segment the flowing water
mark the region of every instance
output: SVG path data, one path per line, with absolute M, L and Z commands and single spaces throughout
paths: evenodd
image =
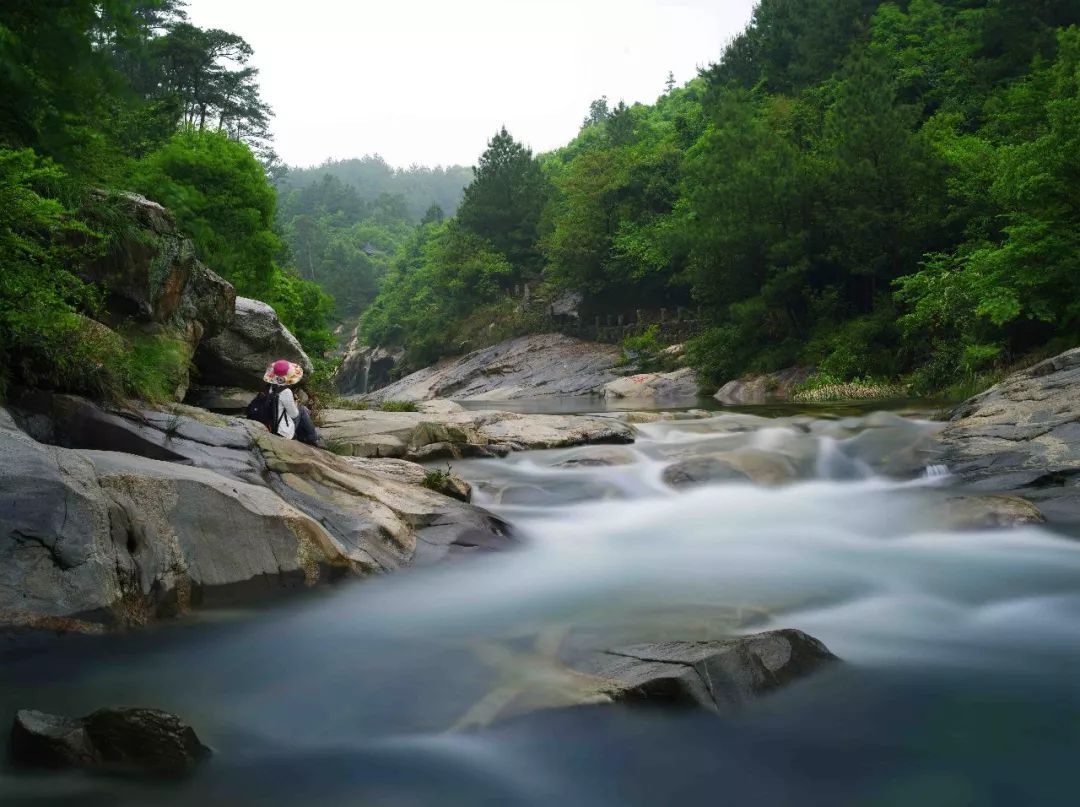
M 12 646 L 3 656 L 0 700 L 6 713 L 20 706 L 78 715 L 103 705 L 148 704 L 184 715 L 216 751 L 215 759 L 190 781 L 155 786 L 82 776 L 0 774 L 0 804 L 393 805 L 664 805 L 679 802 L 777 805 L 1051 805 L 1076 803 L 1074 770 L 1080 743 L 1080 543 L 1045 528 L 954 530 L 947 514 L 953 481 L 921 453 L 934 424 L 898 415 L 756 417 L 722 412 L 707 419 L 646 423 L 635 446 L 597 446 L 456 463 L 453 470 L 475 484 L 478 501 L 517 525 L 521 545 L 512 551 L 321 590 L 261 609 L 214 613 L 135 635 Z M 702 639 L 783 627 L 800 628 L 825 642 L 845 663 L 788 687 L 733 716 L 612 706 L 550 710 L 504 719 L 503 707 L 520 695 L 557 691 L 567 678 L 562 660 L 572 651 L 661 638 Z M 702 486 L 673 489 L 664 480 L 674 462 L 719 455 L 742 470 Z

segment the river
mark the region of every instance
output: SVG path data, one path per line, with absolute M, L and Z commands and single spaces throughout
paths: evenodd
M 339 805 L 665 805 L 679 802 L 775 805 L 1050 805 L 1075 803 L 1075 758 L 1080 745 L 1080 543 L 1040 526 L 1001 531 L 952 528 L 945 502 L 954 492 L 945 468 L 925 468 L 921 451 L 936 425 L 917 415 L 823 413 L 764 418 L 724 411 L 707 418 L 646 423 L 635 446 L 595 446 L 454 463 L 453 471 L 474 483 L 477 501 L 516 525 L 520 546 L 510 551 L 311 592 L 261 607 L 207 612 L 155 629 L 126 635 L 13 644 L 2 651 L 0 703 L 6 716 L 20 706 L 78 715 L 104 705 L 150 705 L 180 713 L 217 752 L 213 761 L 187 782 L 154 785 L 67 774 L 0 774 L 0 803 L 17 804 Z M 786 627 L 799 628 L 825 642 L 845 663 L 794 684 L 733 716 L 613 706 L 548 710 L 502 719 L 501 708 L 518 696 L 559 688 L 567 648 L 597 647 L 661 638 L 700 639 Z M 733 478 L 676 490 L 663 481 L 674 463 L 721 452 L 737 460 L 759 483 Z

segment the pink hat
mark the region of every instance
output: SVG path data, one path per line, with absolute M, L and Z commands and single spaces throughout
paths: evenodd
M 294 385 L 302 379 L 304 371 L 301 365 L 282 359 L 274 362 L 268 367 L 264 375 L 264 379 L 267 383 L 288 386 Z

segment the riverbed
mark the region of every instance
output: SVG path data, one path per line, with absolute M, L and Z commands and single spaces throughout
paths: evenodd
M 995 530 L 966 528 L 948 516 L 953 480 L 925 452 L 938 425 L 918 413 L 858 412 L 727 411 L 642 424 L 634 446 L 594 446 L 453 463 L 453 471 L 475 485 L 476 500 L 516 526 L 516 549 L 311 592 L 263 607 L 206 612 L 156 629 L 119 636 L 13 644 L 3 651 L 0 700 L 5 716 L 21 706 L 77 715 L 105 705 L 148 705 L 175 711 L 189 721 L 216 753 L 213 761 L 189 781 L 159 785 L 92 778 L 80 774 L 0 775 L 3 804 L 95 804 L 664 805 L 678 802 L 784 805 L 1022 805 L 1072 803 L 1080 732 L 1080 543 L 1041 525 Z M 610 705 L 510 713 L 506 705 L 532 693 L 558 691 L 571 653 L 657 639 L 704 639 L 794 627 L 817 637 L 845 661 L 729 716 Z M 728 477 L 687 481 L 671 471 L 680 462 L 719 455 L 735 463 Z

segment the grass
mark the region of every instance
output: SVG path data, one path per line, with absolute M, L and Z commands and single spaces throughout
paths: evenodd
M 419 407 L 415 402 L 409 401 L 401 401 L 389 400 L 378 404 L 379 411 L 388 412 L 419 412 Z
M 353 456 L 353 450 L 351 445 L 343 441 L 334 439 L 326 439 L 324 438 L 321 445 L 323 449 L 338 456 Z
M 879 400 L 905 397 L 908 393 L 908 389 L 905 385 L 877 380 L 869 377 L 843 381 L 824 373 L 819 373 L 797 388 L 792 396 L 793 401 L 801 403 L 819 403 L 856 400 Z
M 448 464 L 445 471 L 440 469 L 433 469 L 427 472 L 421 482 L 422 486 L 436 492 L 443 492 L 446 487 L 450 482 L 452 477 L 452 466 Z

